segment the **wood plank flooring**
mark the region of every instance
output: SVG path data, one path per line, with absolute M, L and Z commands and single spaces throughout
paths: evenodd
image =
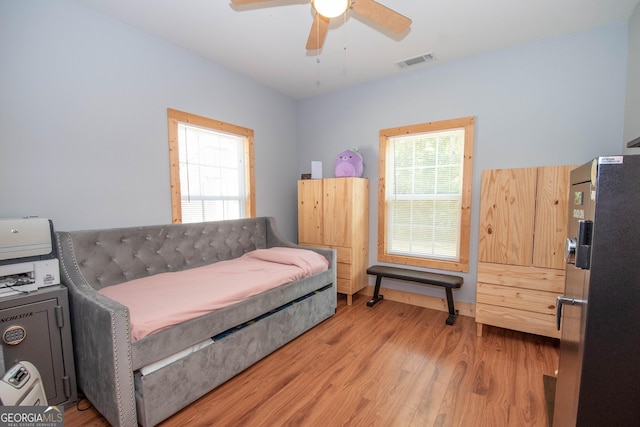
M 353 306 L 347 306 L 345 297 L 339 294 L 337 314 L 269 356 L 165 421 L 160 426 L 435 426 L 547 427 L 547 421 L 542 374 L 553 375 L 558 363 L 558 340 L 485 326 L 484 337 L 477 337 L 474 318 L 459 316 L 453 326 L 444 325 L 448 313 L 385 300 L 372 308 L 366 307 L 367 295 L 354 295 Z M 92 408 L 81 412 L 76 407 L 65 410 L 65 427 L 106 426 L 110 425 Z M 78 406 L 89 406 L 84 399 Z

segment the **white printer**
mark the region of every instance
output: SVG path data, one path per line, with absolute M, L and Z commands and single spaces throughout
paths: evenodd
M 8 406 L 48 406 L 42 379 L 36 367 L 30 362 L 24 361 L 20 361 L 8 370 L 0 380 L 0 399 L 3 405 Z M 21 423 L 16 423 L 16 425 L 24 425 Z
M 49 219 L 37 217 L 27 217 L 25 218 L 0 219 L 0 298 L 20 293 L 31 292 L 43 287 L 60 284 L 60 277 L 59 264 L 54 245 L 53 225 Z

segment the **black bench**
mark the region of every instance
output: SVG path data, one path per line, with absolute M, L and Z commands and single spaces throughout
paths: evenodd
M 448 306 L 449 315 L 446 321 L 446 325 L 453 325 L 458 312 L 454 307 L 454 303 L 452 289 L 456 288 L 460 288 L 463 283 L 463 278 L 458 276 L 432 273 L 403 268 L 375 265 L 367 268 L 367 274 L 376 276 L 376 281 L 373 298 L 367 302 L 367 306 L 371 307 L 379 301 L 383 299 L 383 295 L 379 293 L 382 277 L 414 282 L 422 284 L 440 286 L 445 287 Z

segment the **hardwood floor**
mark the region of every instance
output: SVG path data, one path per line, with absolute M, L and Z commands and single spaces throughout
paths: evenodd
M 347 306 L 345 297 L 339 294 L 337 314 L 216 389 L 165 421 L 160 426 L 461 426 L 547 426 L 542 374 L 553 375 L 558 363 L 558 340 L 486 326 L 484 337 L 477 337 L 474 318 L 459 316 L 453 326 L 444 325 L 447 313 L 385 300 L 370 308 L 365 306 L 368 296 L 354 295 L 353 306 Z M 80 412 L 75 407 L 65 410 L 65 427 L 108 426 L 107 422 L 93 408 Z M 79 406 L 89 406 L 84 399 Z

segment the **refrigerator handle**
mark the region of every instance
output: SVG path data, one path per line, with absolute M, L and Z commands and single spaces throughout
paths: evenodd
M 573 305 L 578 304 L 585 304 L 586 300 L 571 298 L 564 296 L 557 296 L 556 317 L 556 322 L 557 330 L 560 330 L 561 324 L 562 310 L 562 306 L 565 304 Z
M 565 304 L 574 305 L 576 301 L 574 298 L 570 298 L 563 296 L 558 296 L 557 298 L 556 311 L 556 326 L 558 331 L 560 330 L 561 326 L 562 308 L 563 304 Z

